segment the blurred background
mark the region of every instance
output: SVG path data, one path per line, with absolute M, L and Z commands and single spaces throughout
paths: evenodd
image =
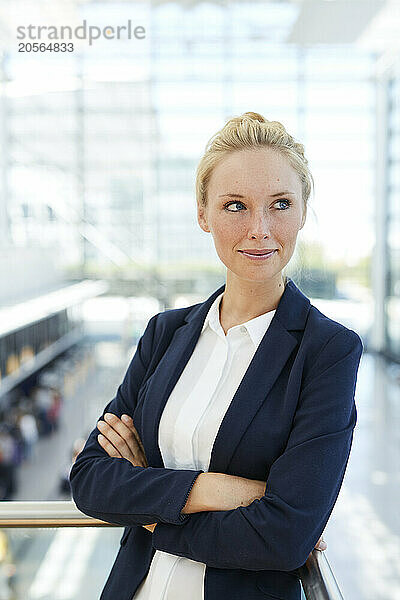
M 400 378 L 400 8 L 399 0 L 140 1 L 52 0 L 0 0 L 0 500 L 70 500 L 68 474 L 72 461 L 119 385 L 149 318 L 159 311 L 202 302 L 225 281 L 225 268 L 216 255 L 212 240 L 197 224 L 194 187 L 195 169 L 209 138 L 231 117 L 252 110 L 279 121 L 303 144 L 315 182 L 315 193 L 287 273 L 321 311 L 358 332 L 364 343 L 356 390 L 358 420 L 343 488 L 324 534 L 328 547 L 326 554 L 345 598 L 352 600 L 394 600 L 400 598 L 399 440 Z M 117 551 L 120 529 L 46 531 L 0 530 L 0 599 L 97 599 Z

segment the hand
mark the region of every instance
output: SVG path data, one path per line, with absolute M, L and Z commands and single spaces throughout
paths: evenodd
M 135 428 L 131 417 L 124 414 L 121 418 L 111 413 L 104 414 L 104 421 L 98 421 L 97 427 L 101 433 L 97 438 L 99 443 L 109 456 L 117 458 L 125 458 L 134 466 L 148 467 L 148 465 L 143 445 Z
M 327 546 L 327 544 L 323 539 L 323 537 L 322 534 L 318 541 L 316 545 L 315 544 L 315 549 L 322 551 L 326 550 Z
M 96 426 L 102 433 L 98 435 L 98 440 L 100 444 L 109 456 L 117 458 L 125 458 L 135 466 L 139 466 L 148 467 L 148 465 L 143 445 L 137 432 L 132 419 L 129 415 L 123 414 L 120 419 L 112 413 L 105 413 L 104 417 L 105 421 L 99 421 Z M 142 526 L 153 532 L 157 523 Z

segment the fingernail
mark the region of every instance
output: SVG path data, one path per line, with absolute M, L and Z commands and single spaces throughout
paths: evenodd
M 318 546 L 321 550 L 325 550 L 327 547 L 327 545 L 325 541 L 322 541 Z
M 126 422 L 130 422 L 131 418 L 127 415 L 125 414 L 123 414 L 121 418 L 121 420 L 125 421 Z

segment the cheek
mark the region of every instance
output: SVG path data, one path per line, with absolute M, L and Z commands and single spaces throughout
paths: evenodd
M 235 223 L 230 223 L 226 219 L 222 220 L 216 221 L 213 225 L 213 231 L 215 243 L 216 246 L 229 245 L 234 245 L 240 241 L 241 237 L 243 237 L 243 225 L 237 222 Z
M 295 242 L 297 237 L 299 226 L 299 221 L 295 215 L 293 217 L 280 220 L 275 222 L 273 232 L 277 239 L 281 241 L 283 245 L 284 244 L 289 245 Z

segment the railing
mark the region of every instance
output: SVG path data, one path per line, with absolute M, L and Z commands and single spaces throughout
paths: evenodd
M 337 583 L 324 551 L 314 550 L 309 556 L 305 564 L 301 567 L 298 570 L 306 600 L 343 600 L 343 596 Z
M 17 527 L 31 528 L 34 527 L 88 527 L 92 526 L 115 527 L 122 527 L 119 525 L 114 525 L 88 516 L 84 514 L 78 509 L 73 501 L 33 501 L 29 502 L 9 501 L 0 502 L 0 528 Z
M 78 509 L 73 501 L 43 501 L 23 502 L 5 501 L 0 503 L 0 528 L 19 528 L 90 527 L 122 527 L 119 525 L 114 525 L 85 515 Z M 305 563 L 298 571 L 306 600 L 344 600 L 324 552 L 314 550 L 310 555 Z

